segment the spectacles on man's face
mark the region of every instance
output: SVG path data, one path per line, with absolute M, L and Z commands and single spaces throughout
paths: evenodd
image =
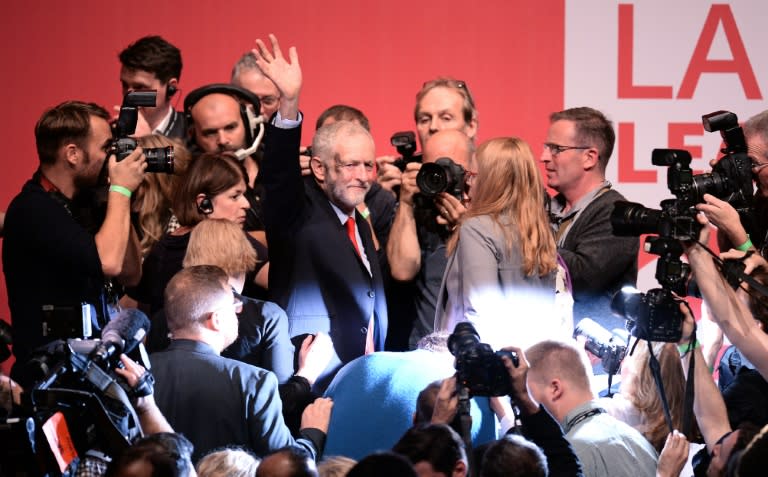
M 768 162 L 753 162 L 751 165 L 752 172 L 756 174 L 765 167 L 768 166 Z
M 568 150 L 583 150 L 590 149 L 590 146 L 565 146 L 552 143 L 543 143 L 544 147 L 549 151 L 551 156 L 554 157 L 558 156 L 561 153 Z

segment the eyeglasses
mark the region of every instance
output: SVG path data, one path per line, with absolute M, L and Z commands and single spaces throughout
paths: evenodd
M 543 143 L 544 147 L 549 150 L 552 157 L 555 157 L 561 153 L 568 150 L 584 150 L 592 148 L 589 146 L 564 146 L 552 143 Z
M 757 173 L 765 167 L 768 166 L 768 162 L 753 162 L 751 166 L 752 172 Z

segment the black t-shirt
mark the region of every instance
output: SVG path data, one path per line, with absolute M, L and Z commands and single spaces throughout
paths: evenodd
M 34 178 L 25 184 L 20 194 L 15 197 L 8 208 L 5 221 L 3 247 L 3 264 L 14 336 L 14 353 L 18 361 L 24 361 L 31 350 L 58 337 L 43 336 L 43 305 L 52 305 L 63 310 L 72 308 L 74 313 L 80 313 L 80 302 L 87 302 L 99 309 L 100 297 L 104 282 L 103 272 L 94 237 L 71 215 L 72 205 L 62 194 L 46 192 Z

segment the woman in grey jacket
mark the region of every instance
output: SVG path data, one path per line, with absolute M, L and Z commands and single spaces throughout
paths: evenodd
M 520 138 L 507 137 L 490 140 L 480 146 L 467 174 L 471 203 L 458 228 L 447 244 L 449 258 L 438 301 L 435 329 L 451 331 L 458 322 L 471 321 L 482 339 L 496 349 L 512 345 L 524 348 L 544 339 L 570 339 L 572 331 L 572 299 L 563 266 L 559 264 L 556 246 L 544 208 L 545 193 L 537 165 L 529 145 Z M 470 171 L 476 166 L 477 173 Z

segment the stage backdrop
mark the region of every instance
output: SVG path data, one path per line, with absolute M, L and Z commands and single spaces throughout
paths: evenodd
M 707 160 L 717 154 L 719 136 L 702 132 L 700 115 L 719 109 L 730 109 L 744 119 L 765 108 L 763 97 L 768 86 L 768 59 L 759 49 L 768 38 L 764 23 L 768 8 L 762 0 L 739 0 L 717 3 L 696 0 L 623 2 L 588 0 L 487 1 L 474 5 L 454 0 L 354 2 L 348 0 L 267 2 L 250 0 L 166 2 L 136 0 L 128 4 L 90 0 L 59 2 L 43 0 L 5 4 L 0 37 L 0 57 L 5 71 L 0 92 L 0 127 L 4 148 L 0 193 L 0 208 L 4 208 L 37 166 L 32 128 L 44 109 L 68 99 L 95 101 L 109 108 L 121 102 L 117 52 L 139 37 L 158 33 L 182 49 L 184 64 L 177 104 L 180 109 L 185 93 L 205 83 L 228 81 L 232 64 L 259 39 L 275 32 L 285 50 L 296 45 L 305 77 L 301 105 L 305 114 L 304 143 L 311 141 L 312 124 L 321 110 L 334 103 L 358 106 L 369 116 L 379 155 L 393 152 L 388 139 L 393 132 L 413 128 L 414 95 L 424 81 L 446 74 L 465 81 L 475 96 L 480 113 L 479 141 L 503 135 L 521 136 L 540 154 L 550 112 L 584 104 L 601 109 L 617 124 L 618 143 L 608 170 L 609 179 L 631 199 L 655 207 L 667 194 L 664 172 L 649 165 L 653 147 L 683 147 L 692 151 L 695 169 L 705 169 Z M 653 287 L 653 263 L 643 256 L 642 289 Z M 0 317 L 8 319 L 4 280 L 0 276 Z

